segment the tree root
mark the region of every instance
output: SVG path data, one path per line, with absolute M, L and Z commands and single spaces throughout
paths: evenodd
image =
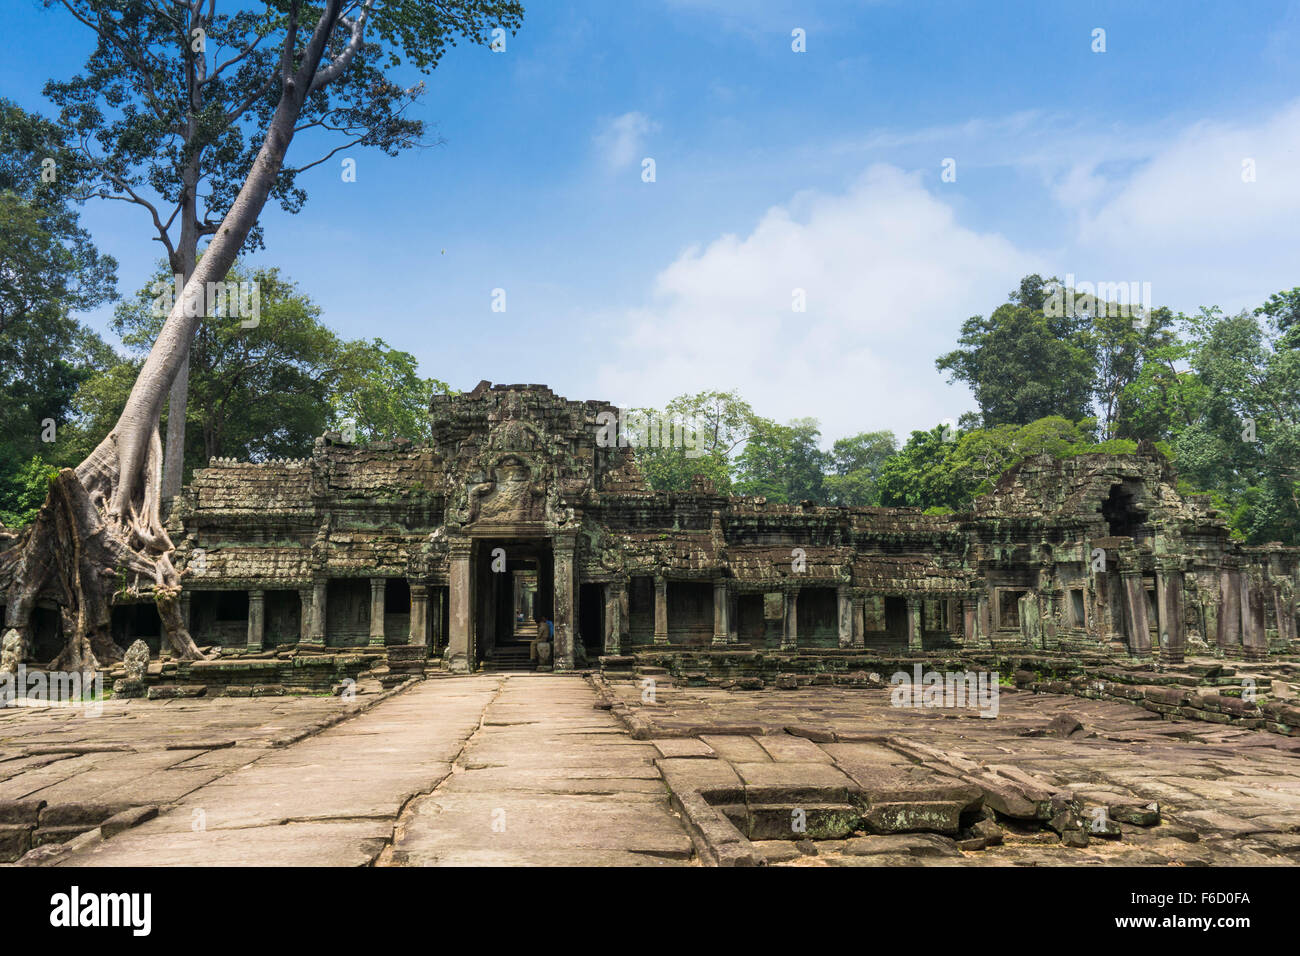
M 115 432 L 75 471 L 65 468 L 51 481 L 45 502 L 33 523 L 16 536 L 0 536 L 0 585 L 7 594 L 5 626 L 18 629 L 24 643 L 24 657 L 31 652 L 31 615 L 39 597 L 52 598 L 60 608 L 65 645 L 51 666 L 55 669 L 85 671 L 120 660 L 124 652 L 111 637 L 111 607 L 116 599 L 151 595 L 157 605 L 164 630 L 177 657 L 187 660 L 202 657 L 184 624 L 180 609 L 181 575 L 171 563 L 172 543 L 159 519 L 159 492 L 161 447 L 155 427 L 147 457 L 146 476 L 131 506 L 115 514 L 109 513 L 118 473 L 114 454 Z

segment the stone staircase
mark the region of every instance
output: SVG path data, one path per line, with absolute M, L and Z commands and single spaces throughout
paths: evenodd
M 495 647 L 483 662 L 482 667 L 484 671 L 500 672 L 505 671 L 536 671 L 536 661 L 530 660 L 529 649 L 527 645 L 508 645 Z

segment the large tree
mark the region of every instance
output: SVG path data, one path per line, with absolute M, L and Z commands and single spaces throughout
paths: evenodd
M 48 499 L 34 523 L 19 536 L 0 537 L 0 581 L 7 589 L 6 624 L 28 638 L 34 602 L 43 591 L 54 591 L 62 611 L 66 645 L 55 665 L 82 669 L 122 655 L 110 636 L 109 609 L 114 590 L 151 592 L 174 650 L 185 659 L 200 655 L 179 614 L 180 572 L 172 563 L 173 545 L 160 520 L 162 445 L 159 428 L 163 407 L 185 361 L 206 307 L 206 289 L 224 278 L 255 229 L 266 202 L 293 189 L 284 160 L 294 137 L 304 129 L 333 130 L 370 122 L 365 113 L 375 95 L 396 99 L 402 88 L 383 73 L 406 57 L 418 69 L 428 71 L 459 36 L 486 45 L 494 28 L 515 30 L 523 18 L 516 0 L 324 0 L 318 6 L 294 0 L 272 0 L 258 13 L 236 13 L 220 22 L 214 0 L 166 3 L 161 0 L 65 0 L 64 5 L 97 33 L 96 68 L 106 76 L 129 69 L 134 88 L 104 98 L 112 106 L 123 95 L 142 95 L 157 124 L 119 138 L 116 122 L 97 140 L 141 158 L 177 149 L 187 157 L 194 147 L 168 145 L 172 112 L 164 96 L 191 97 L 190 71 L 202 70 L 203 103 L 184 105 L 197 124 L 216 123 L 215 149 L 237 150 L 236 173 L 224 186 L 210 185 L 217 213 L 202 226 L 212 237 L 176 300 L 140 371 L 117 425 L 76 469 L 65 469 L 51 482 Z M 248 122 L 257 149 L 245 151 L 228 130 L 229 100 L 214 94 L 237 77 L 247 78 L 246 96 L 232 104 Z M 123 170 L 103 162 L 95 168 L 130 202 L 139 191 Z M 73 105 L 65 121 L 84 115 L 91 131 L 98 128 L 99 101 Z M 202 68 L 188 56 L 164 56 L 178 44 L 205 55 Z M 199 41 L 227 28 L 230 42 Z M 198 191 L 197 180 L 189 180 L 184 197 Z M 127 104 L 123 113 L 141 112 Z
M 380 0 L 317 4 L 275 0 L 223 13 L 215 0 L 44 0 L 47 6 L 60 6 L 95 33 L 96 45 L 78 75 L 46 84 L 45 94 L 60 107 L 60 121 L 81 146 L 62 174 L 77 182 L 81 196 L 116 200 L 140 207 L 182 285 L 193 275 L 202 243 L 214 236 L 238 195 L 279 107 L 289 74 L 310 52 L 315 27 L 325 23 L 328 33 L 321 35 L 325 66 L 300 94 L 290 135 L 307 132 L 315 154 L 279 167 L 269 193 L 286 212 L 298 212 L 307 198 L 299 174 L 349 148 L 374 147 L 390 154 L 422 142 L 425 124 L 404 114 L 423 86 L 400 84 L 386 73 L 404 53 L 418 68 L 432 66 L 457 33 L 478 40 L 490 23 L 517 21 L 517 5 L 487 0 L 427 3 Z M 171 414 L 167 419 L 162 494 L 167 498 L 179 492 L 187 415 Z M 187 402 L 189 365 L 184 356 L 171 386 L 170 405 L 182 410 Z M 261 247 L 263 233 L 255 221 L 244 240 L 246 250 Z

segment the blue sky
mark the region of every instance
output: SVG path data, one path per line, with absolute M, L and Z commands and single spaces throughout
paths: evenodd
M 820 418 L 826 438 L 887 427 L 899 434 L 957 417 L 973 405 L 966 389 L 946 384 L 932 360 L 953 345 L 962 320 L 994 309 L 1026 272 L 1151 283 L 1155 303 L 1189 311 L 1206 304 L 1251 308 L 1273 291 L 1300 285 L 1300 57 L 1300 3 L 1158 3 L 713 0 L 526 1 L 525 25 L 500 54 L 461 45 L 447 54 L 417 109 L 446 144 L 393 157 L 357 151 L 357 182 L 345 183 L 335 162 L 306 175 L 309 202 L 298 216 L 266 212 L 267 248 L 252 261 L 277 266 L 324 308 L 324 321 L 346 337 L 377 336 L 418 356 L 423 372 L 468 389 L 478 381 L 544 382 L 568 397 L 657 405 L 685 391 L 736 387 L 763 415 Z M 27 38 L 0 61 L 0 94 L 39 110 L 44 79 L 73 75 L 91 46 L 86 30 L 65 13 L 30 0 L 4 0 L 10 34 Z M 117 203 L 87 205 L 83 219 L 102 249 L 119 258 L 122 293 L 140 286 L 160 253 L 142 211 Z M 490 311 L 495 288 L 506 289 L 507 312 Z M 794 28 L 806 30 L 806 53 L 790 49 Z M 656 160 L 656 182 L 641 181 L 644 157 Z M 804 289 L 807 312 L 792 311 L 792 290 Z M 941 181 L 942 163 L 956 160 L 956 182 Z M 1094 28 L 1105 29 L 1105 53 L 1092 52 Z M 1253 160 L 1257 179 L 1243 183 L 1242 160 Z M 108 310 L 88 317 L 102 330 Z

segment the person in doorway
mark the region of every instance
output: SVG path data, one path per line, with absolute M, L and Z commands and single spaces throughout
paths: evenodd
M 544 617 L 538 621 L 536 638 L 530 642 L 530 660 L 537 661 L 537 644 L 541 641 L 553 642 L 554 629 L 552 621 L 548 618 Z

